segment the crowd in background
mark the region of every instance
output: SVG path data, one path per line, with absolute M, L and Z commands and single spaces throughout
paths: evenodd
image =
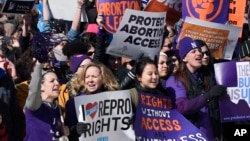
M 222 130 L 223 126 L 220 121 L 218 98 L 226 93 L 226 87 L 221 85 L 217 85 L 215 80 L 213 64 L 219 62 L 232 61 L 214 58 L 205 41 L 199 40 L 195 40 L 187 37 L 176 43 L 176 37 L 180 31 L 181 25 L 179 21 L 174 27 L 166 25 L 162 41 L 162 45 L 158 57 L 151 59 L 143 54 L 138 55 L 138 59 L 134 60 L 117 56 L 107 54 L 106 50 L 112 39 L 112 35 L 102 28 L 102 17 L 98 16 L 94 1 L 88 1 L 78 0 L 74 18 L 70 21 L 65 21 L 61 19 L 53 19 L 49 11 L 48 0 L 43 0 L 43 19 L 39 19 L 39 12 L 34 8 L 31 13 L 23 15 L 5 14 L 0 14 L 0 119 L 0 141 L 40 141 L 57 140 L 63 136 L 68 136 L 70 141 L 75 141 L 85 131 L 86 125 L 82 123 L 78 123 L 74 106 L 74 101 L 73 97 L 94 94 L 99 92 L 129 89 L 135 88 L 138 94 L 144 93 L 155 94 L 160 97 L 166 97 L 172 100 L 171 108 L 176 108 L 189 120 L 206 134 L 209 141 L 219 140 L 228 141 L 230 140 L 228 133 L 224 130 Z M 250 43 L 249 39 L 250 33 L 248 24 L 246 22 L 243 26 L 242 37 L 238 39 L 238 43 L 234 53 L 232 60 L 245 61 L 250 60 Z M 81 13 L 84 6 L 88 18 L 88 22 L 81 22 Z M 54 53 L 58 51 L 62 58 L 58 58 Z M 63 115 L 64 120 L 60 119 Z M 136 130 L 135 133 L 141 132 Z

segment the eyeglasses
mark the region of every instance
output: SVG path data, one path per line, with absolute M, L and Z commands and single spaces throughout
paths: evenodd
M 201 52 L 203 57 L 204 55 L 208 56 L 210 55 L 209 51 L 204 51 L 206 52 Z
M 168 64 L 175 64 L 177 60 L 178 62 L 178 59 L 176 58 L 169 58 L 168 60 Z
M 44 71 L 53 71 L 53 68 L 51 67 L 45 67 L 41 69 Z
M 91 56 L 95 53 L 92 51 L 90 51 L 86 53 L 87 56 Z
M 172 63 L 174 63 L 178 60 L 175 58 L 173 58 L 171 59 Z

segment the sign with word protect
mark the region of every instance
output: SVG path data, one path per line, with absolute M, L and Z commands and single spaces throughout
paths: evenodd
M 79 139 L 79 141 L 87 141 L 85 140 L 92 141 L 134 141 L 135 137 L 133 127 L 133 125 L 129 122 L 132 118 L 132 104 L 130 92 L 129 90 L 122 90 L 120 91 L 109 91 L 96 94 L 80 96 L 74 98 L 78 121 L 81 122 L 87 123 L 88 127 L 88 131 L 84 132 Z
M 250 119 L 250 66 L 250 62 L 248 61 L 232 61 L 228 62 L 218 63 L 214 64 L 215 71 L 215 75 L 217 83 L 223 85 L 227 86 L 227 92 L 228 94 L 220 99 L 220 103 L 221 119 L 222 122 L 245 121 Z
M 233 55 L 233 53 L 237 43 L 239 34 L 241 29 L 238 27 L 233 26 L 229 25 L 211 22 L 205 21 L 202 20 L 189 17 L 186 17 L 178 40 L 179 40 L 186 36 L 190 37 L 194 39 L 200 39 L 206 42 L 206 43 L 211 51 L 213 56 L 217 59 L 222 59 L 231 60 Z
M 144 56 L 148 56 L 152 59 L 154 59 L 155 55 L 158 55 L 160 51 L 162 43 L 162 39 L 163 35 L 166 15 L 166 12 L 148 12 L 136 10 L 127 9 L 123 18 L 116 33 L 114 35 L 113 39 L 107 49 L 106 53 L 117 56 L 124 57 L 132 59 L 137 59 L 140 54 L 144 52 Z
M 173 100 L 169 97 L 157 94 L 153 94 L 139 93 L 138 96 L 138 104 L 136 109 L 135 132 L 137 141 L 190 141 L 192 140 L 207 141 L 206 135 L 194 125 L 183 116 L 178 110 L 173 108 Z
M 35 1 L 36 0 L 5 0 L 4 4 L 2 8 L 1 13 L 5 13 L 18 14 L 24 14 L 31 13 L 32 8 L 34 7 Z

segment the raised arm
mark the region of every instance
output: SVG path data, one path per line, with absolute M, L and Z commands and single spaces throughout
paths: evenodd
M 85 1 L 83 0 L 78 0 L 77 3 L 77 5 L 73 20 L 71 26 L 71 27 L 68 33 L 67 32 L 67 37 L 69 41 L 73 41 L 73 40 L 77 39 L 78 35 L 80 34 L 80 30 L 81 16 L 83 10 L 85 10 L 84 7 Z M 84 13 L 86 13 L 85 11 Z
M 43 20 L 45 21 L 49 21 L 50 19 L 50 14 L 49 7 L 48 0 L 42 0 L 43 2 Z
M 37 110 L 41 105 L 41 84 L 42 72 L 41 74 L 42 68 L 42 64 L 41 64 L 37 62 L 35 66 L 29 86 L 29 91 L 28 96 L 26 100 L 25 107 L 31 110 Z
M 79 31 L 80 27 L 81 20 L 81 16 L 82 10 L 86 10 L 84 8 L 85 1 L 83 0 L 78 0 L 76 9 L 74 17 L 72 22 L 71 29 L 76 30 L 74 31 Z

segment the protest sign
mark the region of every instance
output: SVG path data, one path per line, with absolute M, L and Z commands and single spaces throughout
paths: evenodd
M 138 103 L 136 113 L 135 131 L 136 137 L 138 141 L 165 141 L 186 141 L 193 140 L 206 141 L 207 139 L 205 134 L 191 123 L 181 114 L 177 110 L 172 108 L 173 100 L 168 97 L 156 94 L 152 94 L 140 93 L 138 96 Z
M 122 90 L 120 91 L 112 91 L 104 92 L 96 94 L 80 96 L 74 98 L 76 111 L 77 113 L 78 121 L 86 123 L 88 126 L 88 131 L 84 132 L 79 139 L 79 141 L 91 140 L 100 141 L 134 141 L 135 139 L 134 131 L 132 127 L 133 125 L 129 123 L 132 118 L 132 104 L 130 92 L 129 90 Z
M 19 14 L 24 14 L 31 13 L 32 8 L 34 7 L 35 1 L 36 0 L 13 0 L 15 1 L 11 0 L 5 0 L 3 5 L 2 8 L 1 13 Z
M 228 94 L 220 99 L 220 103 L 221 121 L 223 122 L 244 121 L 249 120 L 250 118 L 250 107 L 249 109 L 250 103 L 250 62 L 248 61 L 243 61 L 239 62 L 235 61 L 232 61 L 228 62 L 218 63 L 214 64 L 215 71 L 215 75 L 217 83 L 223 85 L 227 86 L 227 92 Z
M 150 12 L 167 12 L 166 19 L 166 24 L 172 26 L 174 26 L 177 21 L 181 18 L 182 14 L 182 0 L 153 0 L 149 1 L 145 9 L 143 10 Z
M 53 17 L 53 18 L 57 19 L 61 19 L 69 21 L 72 21 L 74 17 L 76 9 L 77 9 L 77 1 L 79 0 L 48 0 L 50 10 Z M 82 22 L 86 22 L 88 21 L 86 11 L 84 7 L 82 9 L 81 20 Z
M 101 0 L 96 0 L 96 7 L 99 15 L 102 15 L 104 19 L 104 29 L 109 32 L 109 33 L 114 34 L 118 28 L 123 16 L 126 9 L 130 9 L 139 10 L 141 9 L 141 1 L 139 0 Z
M 228 20 L 228 14 L 229 4 L 230 0 L 214 0 L 210 1 L 194 0 L 182 0 L 182 17 L 184 20 L 187 16 L 190 17 L 206 21 L 218 23 L 222 23 L 223 24 L 227 22 Z
M 190 37 L 194 39 L 200 39 L 206 42 L 213 56 L 217 59 L 222 59 L 231 60 L 233 55 L 234 50 L 236 46 L 238 40 L 238 36 L 240 32 L 241 28 L 225 24 L 221 24 L 212 22 L 204 21 L 202 20 L 189 17 L 186 17 L 178 40 L 179 40 L 186 36 Z
M 144 52 L 144 56 L 148 56 L 152 59 L 154 59 L 155 55 L 158 55 L 161 48 L 163 32 L 164 32 L 164 28 L 165 22 L 166 12 L 148 12 L 128 9 L 127 8 L 124 16 L 122 20 L 116 33 L 115 33 L 112 41 L 108 47 L 106 53 L 117 56 L 124 57 L 132 59 L 137 59 L 140 54 Z
M 231 25 L 237 26 L 241 28 L 242 28 L 244 20 L 245 8 L 242 7 L 246 7 L 246 0 L 237 1 L 235 0 L 234 1 L 230 1 L 228 16 L 228 20 Z M 239 37 L 241 37 L 241 33 L 240 31 Z

